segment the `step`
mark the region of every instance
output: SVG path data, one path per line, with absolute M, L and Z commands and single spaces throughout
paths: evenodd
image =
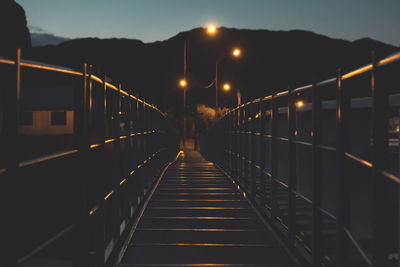
M 264 245 L 247 245 L 228 244 L 212 245 L 191 243 L 181 244 L 150 244 L 142 243 L 140 244 L 134 244 L 127 249 L 123 264 L 129 263 L 144 264 L 142 263 L 161 264 L 185 264 L 206 264 L 210 263 L 229 264 L 259 264 L 266 264 L 263 266 L 280 267 L 294 266 L 283 249 L 279 247 Z

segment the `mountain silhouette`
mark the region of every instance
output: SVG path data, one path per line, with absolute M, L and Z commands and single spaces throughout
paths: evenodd
M 198 28 L 178 34 L 168 40 L 151 43 L 144 43 L 138 40 L 124 39 L 105 39 L 91 38 L 71 40 L 55 46 L 34 47 L 23 56 L 30 59 L 81 69 L 83 63 L 93 64 L 95 73 L 100 75 L 104 72 L 116 82 L 123 81 L 123 87 L 133 89 L 134 93 L 166 109 L 182 106 L 182 90 L 178 85 L 179 79 L 183 77 L 183 45 L 187 43 L 188 104 L 204 103 L 213 106 L 215 102 L 215 87 L 204 88 L 214 80 L 215 72 L 215 63 L 222 55 L 226 56 L 219 62 L 219 82 L 230 81 L 233 88 L 240 88 L 244 100 L 266 95 L 274 91 L 285 90 L 289 87 L 295 87 L 334 77 L 337 69 L 341 68 L 343 73 L 371 62 L 371 51 L 374 50 L 378 59 L 400 50 L 397 47 L 366 38 L 352 42 L 339 39 L 334 39 L 308 31 L 296 30 L 288 31 L 246 30 L 220 27 L 216 36 L 208 36 L 203 28 Z M 229 54 L 234 47 L 241 47 L 243 56 L 235 60 Z M 228 98 L 235 100 L 233 92 L 227 97 L 220 91 L 221 104 Z
M 38 46 L 53 45 L 57 45 L 64 42 L 71 40 L 70 38 L 61 37 L 50 33 L 32 33 L 31 31 L 31 39 L 32 45 L 33 47 Z
M 0 47 L 0 56 L 5 56 L 14 57 L 17 47 L 24 49 L 31 47 L 31 42 L 30 35 L 29 31 L 27 27 L 27 22 L 25 12 L 23 8 L 13 0 L 0 0 L 0 34 L 1 38 Z

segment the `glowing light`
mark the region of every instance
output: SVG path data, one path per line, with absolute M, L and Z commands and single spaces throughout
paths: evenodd
M 299 100 L 296 104 L 297 108 L 298 106 L 299 108 L 304 106 L 304 102 L 300 100 L 300 102 Z
M 236 48 L 236 49 L 233 50 L 232 55 L 236 57 L 239 57 L 241 53 L 241 50 Z
M 182 79 L 181 81 L 180 79 L 180 86 L 182 87 L 186 87 L 187 85 L 187 84 L 186 80 Z
M 212 35 L 216 34 L 217 30 L 217 28 L 213 25 L 209 25 L 207 28 L 207 33 L 211 35 Z
M 226 83 L 223 85 L 223 89 L 226 91 L 230 90 L 231 86 L 230 88 L 230 84 Z

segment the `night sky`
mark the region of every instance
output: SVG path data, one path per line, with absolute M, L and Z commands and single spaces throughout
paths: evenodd
M 107 38 L 111 37 L 139 39 L 145 42 L 150 42 L 167 39 L 182 31 L 211 24 L 228 27 L 252 29 L 286 30 L 297 29 L 308 30 L 335 38 L 351 40 L 368 37 L 400 47 L 400 0 L 296 0 L 70 0 L 66 1 L 58 0 L 16 0 L 26 11 L 28 22 L 32 31 L 42 31 L 64 37 L 74 38 L 81 37 L 94 37 Z

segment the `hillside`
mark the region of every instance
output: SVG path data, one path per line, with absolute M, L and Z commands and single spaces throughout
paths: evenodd
M 138 40 L 122 39 L 99 39 L 95 38 L 71 40 L 55 46 L 36 47 L 25 53 L 24 57 L 55 64 L 80 68 L 84 62 L 93 64 L 98 74 L 104 71 L 116 81 L 124 81 L 124 85 L 133 89 L 135 93 L 144 97 L 166 109 L 181 105 L 182 93 L 177 81 L 183 76 L 183 44 L 186 39 L 188 55 L 188 74 L 190 86 L 188 90 L 188 103 L 203 103 L 214 105 L 214 88 L 206 89 L 202 87 L 210 83 L 214 78 L 216 59 L 227 53 L 234 47 L 240 47 L 243 51 L 242 57 L 234 60 L 228 56 L 221 61 L 219 81 L 231 81 L 234 87 L 241 89 L 244 100 L 269 94 L 273 90 L 286 89 L 289 85 L 293 87 L 310 83 L 313 79 L 317 81 L 334 76 L 339 67 L 346 71 L 353 69 L 369 62 L 371 50 L 375 50 L 377 57 L 381 58 L 398 50 L 399 48 L 366 38 L 352 42 L 331 38 L 306 31 L 295 30 L 291 31 L 245 30 L 226 28 L 220 28 L 216 36 L 208 36 L 201 27 L 189 31 L 183 32 L 165 41 L 150 43 L 144 43 Z

